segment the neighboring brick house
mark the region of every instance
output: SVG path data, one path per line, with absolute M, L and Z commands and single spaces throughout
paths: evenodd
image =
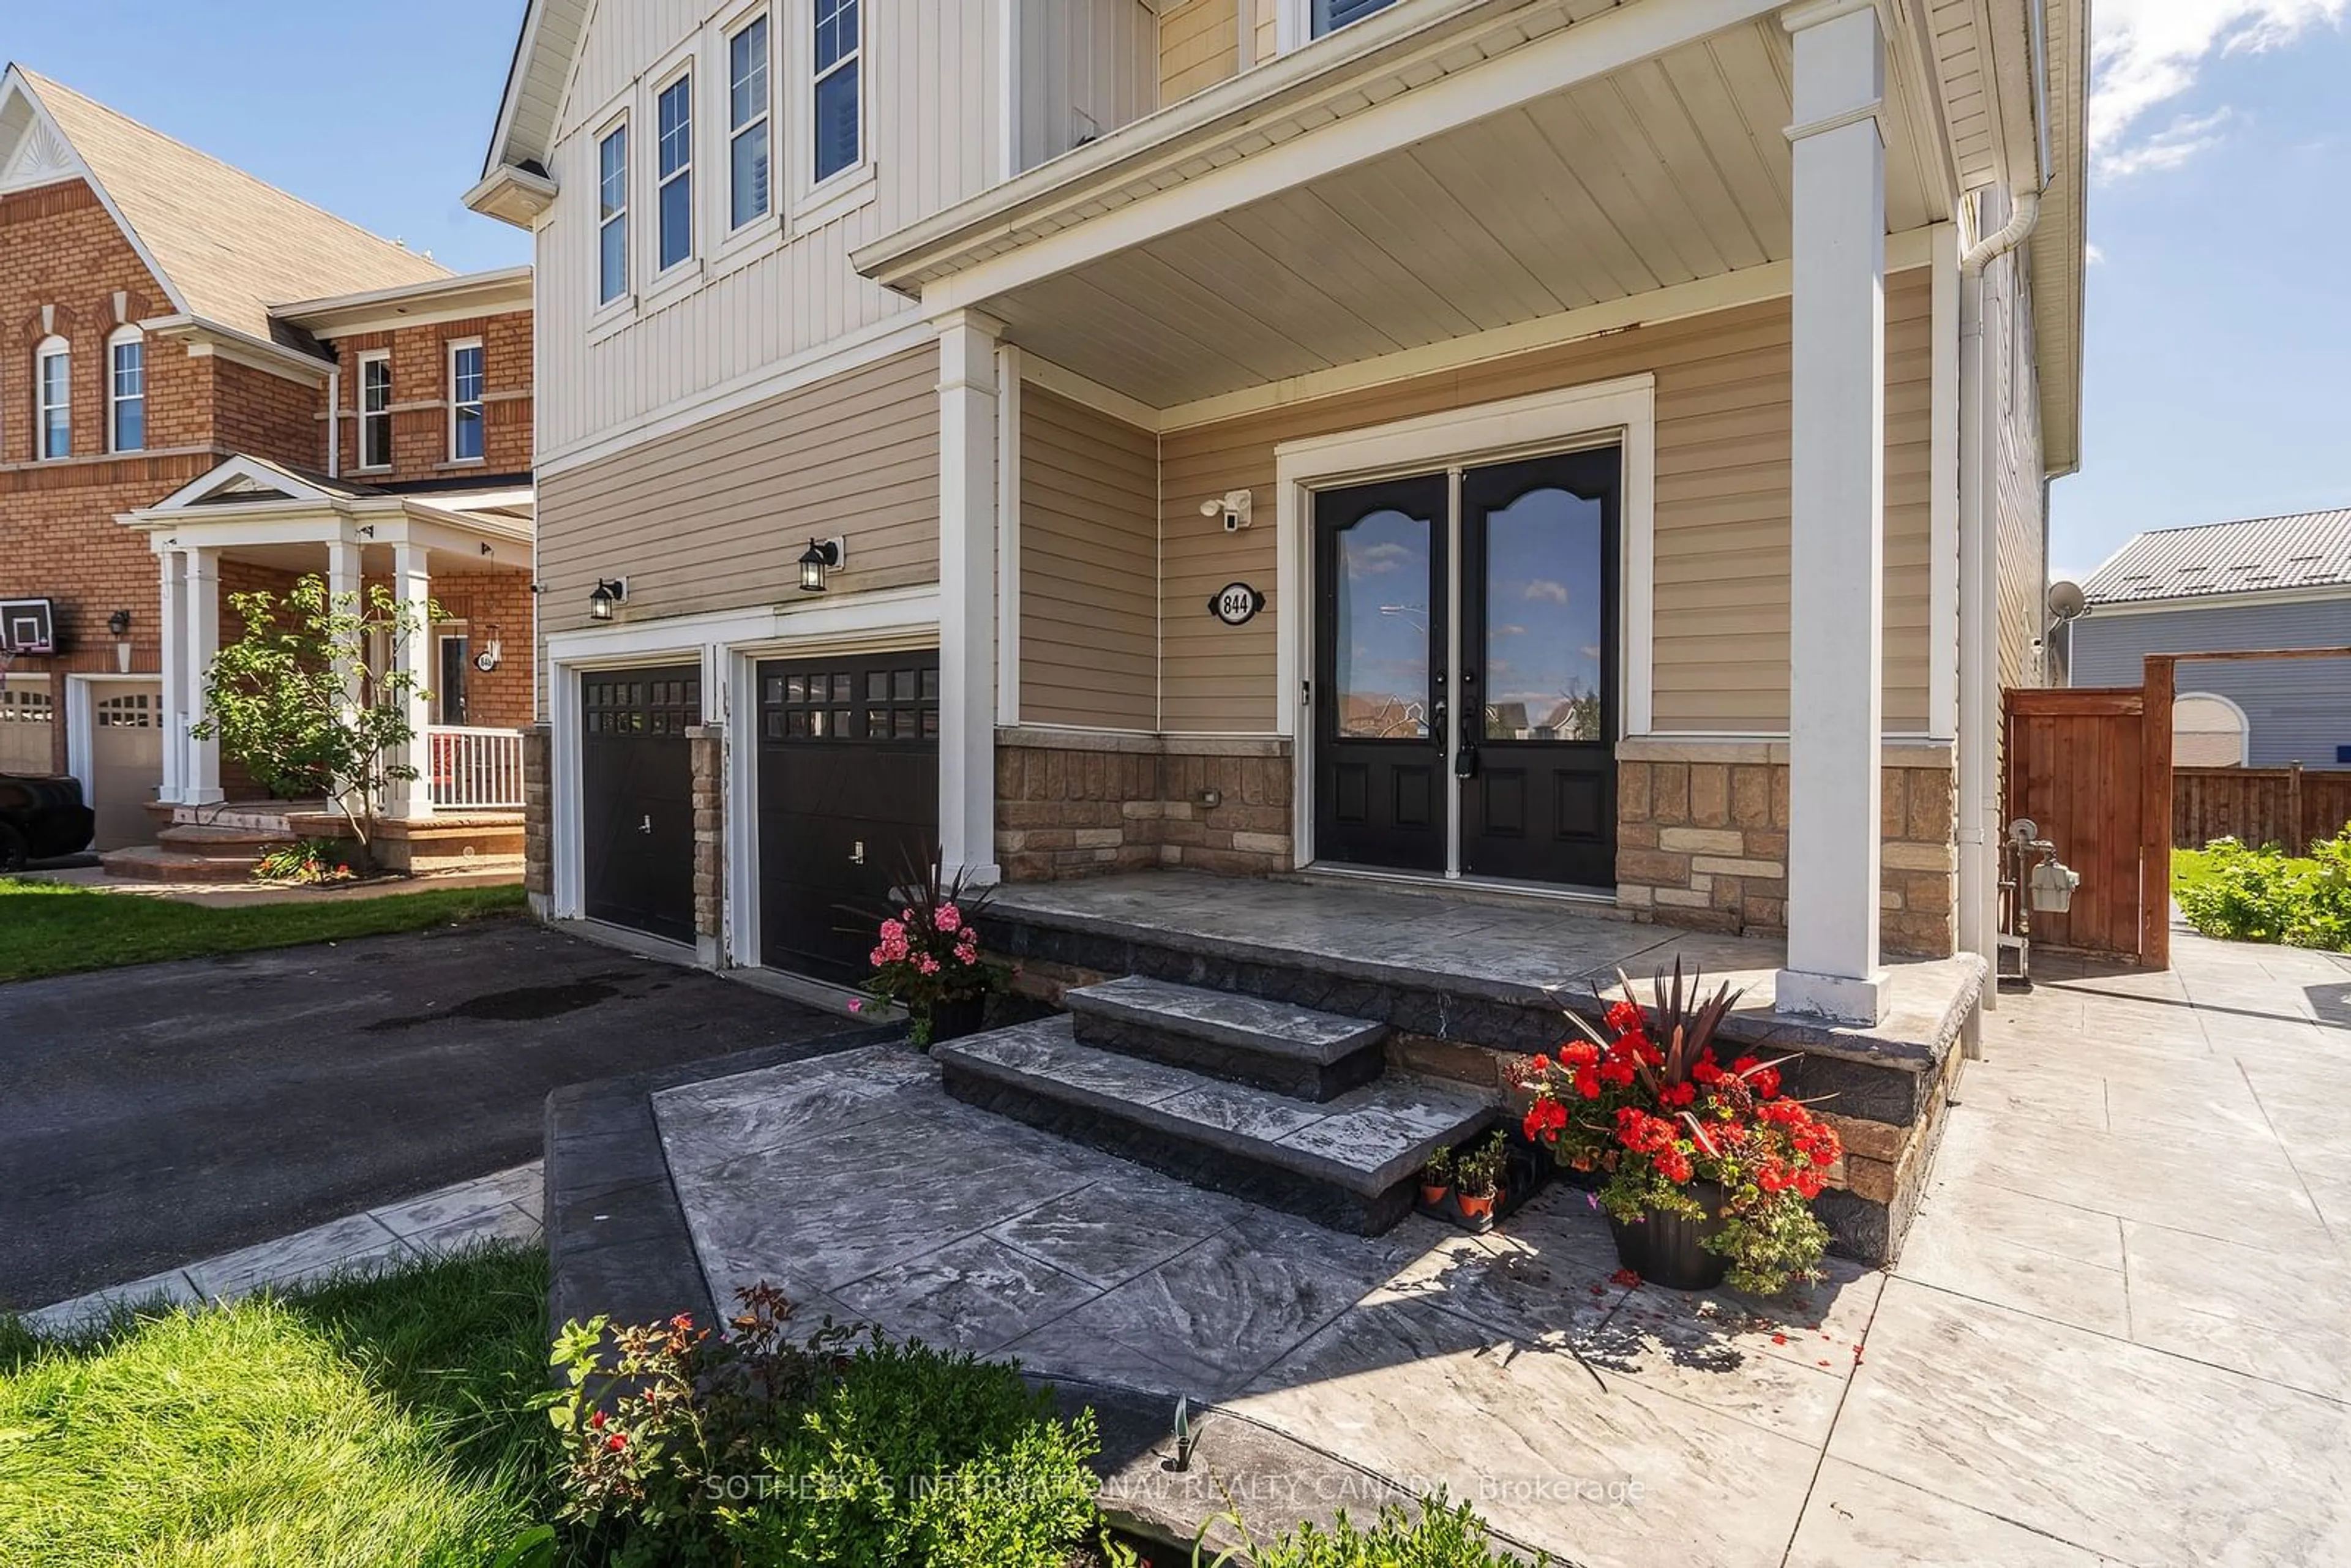
M 75 774 L 99 812 L 101 848 L 152 837 L 146 806 L 159 797 L 211 804 L 246 787 L 214 757 L 194 767 L 184 728 L 195 705 L 198 631 L 216 638 L 228 594 L 329 570 L 328 553 L 305 561 L 282 514 L 249 542 L 232 538 L 235 507 L 207 502 L 204 543 L 123 519 L 205 489 L 208 476 L 255 463 L 361 496 L 434 495 L 441 514 L 488 513 L 496 539 L 447 543 L 438 600 L 458 632 L 497 625 L 521 652 L 530 638 L 531 296 L 528 268 L 457 278 L 431 258 L 374 235 L 14 65 L 0 78 L 0 770 Z M 466 693 L 472 725 L 527 722 L 529 660 L 477 675 Z M 362 425 L 387 442 L 382 464 L 361 463 Z M 395 551 L 377 549 L 360 570 L 388 580 Z M 371 374 L 387 406 L 368 419 L 360 403 Z M 188 583 L 216 584 L 199 610 Z

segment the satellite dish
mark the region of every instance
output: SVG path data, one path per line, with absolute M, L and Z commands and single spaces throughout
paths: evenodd
M 2056 622 L 2064 624 L 2088 613 L 2089 605 L 2084 591 L 2079 585 L 2070 580 L 2062 580 L 2051 584 L 2047 591 L 2046 602 L 2049 612 Z

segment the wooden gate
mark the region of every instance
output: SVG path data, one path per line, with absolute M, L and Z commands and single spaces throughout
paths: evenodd
M 2083 876 L 2068 914 L 2033 914 L 2031 929 L 2035 943 L 2120 957 L 2151 967 L 2168 967 L 2171 821 L 2171 669 L 2168 660 L 2149 659 L 2143 688 L 2018 689 L 2007 693 L 2004 823 L 2022 816 L 2033 819 L 2062 861 Z

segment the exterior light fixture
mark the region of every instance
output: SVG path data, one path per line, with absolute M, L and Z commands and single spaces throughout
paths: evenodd
M 132 621 L 131 612 L 124 609 L 119 609 L 110 613 L 107 623 L 109 631 L 116 640 L 119 674 L 130 674 L 132 650 L 130 635 Z
M 829 571 L 840 570 L 845 562 L 845 544 L 841 538 L 812 539 L 807 550 L 799 559 L 799 586 L 803 591 L 820 593 L 826 591 Z
M 600 580 L 589 597 L 589 611 L 591 620 L 601 622 L 612 621 L 616 605 L 626 602 L 628 596 L 628 580 L 623 577 L 611 580 Z

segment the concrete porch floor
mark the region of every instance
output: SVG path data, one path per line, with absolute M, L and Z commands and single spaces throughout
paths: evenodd
M 1447 1486 L 1515 1541 L 1587 1564 L 2295 1564 L 2351 1560 L 2351 1375 L 2341 1312 L 2351 1296 L 2351 1161 L 2335 1109 L 2351 1091 L 2351 960 L 2208 942 L 2182 934 L 2172 974 L 2102 976 L 2045 961 L 2038 993 L 2004 998 L 1962 1087 L 1925 1210 L 1897 1268 L 1881 1272 L 1836 1264 L 1830 1283 L 1785 1306 L 1614 1284 L 1605 1227 L 1580 1194 L 1559 1185 L 1483 1239 L 1415 1219 L 1378 1239 L 1350 1238 L 1213 1195 L 946 1099 L 924 1059 L 885 1045 L 663 1091 L 652 1098 L 670 1171 L 713 1296 L 766 1279 L 823 1312 L 1084 1380 L 1219 1402 L 1235 1428 L 1271 1427 L 1395 1483 Z M 1280 1476 L 1224 1475 L 1254 1518 L 1280 1522 Z

